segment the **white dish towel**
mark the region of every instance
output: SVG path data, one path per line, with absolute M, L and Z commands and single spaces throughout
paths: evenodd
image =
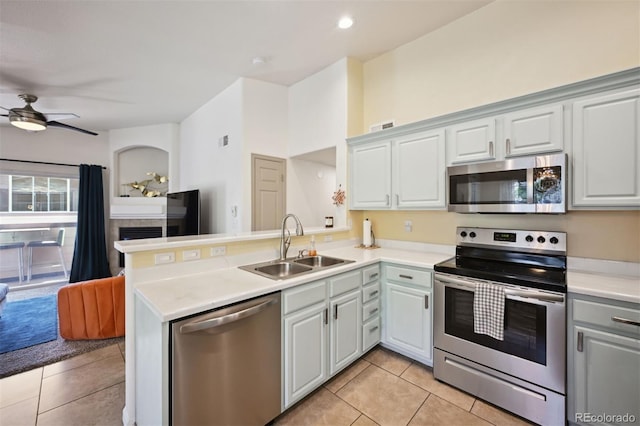
M 474 299 L 474 332 L 477 334 L 485 334 L 495 339 L 503 341 L 504 337 L 503 335 L 504 329 L 504 319 L 505 291 L 503 286 L 482 282 L 476 283 Z

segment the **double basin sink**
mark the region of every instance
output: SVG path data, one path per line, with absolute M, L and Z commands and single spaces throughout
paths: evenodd
M 309 256 L 297 258 L 290 258 L 283 260 L 277 260 L 242 266 L 238 268 L 269 278 L 277 280 L 295 277 L 305 273 L 309 273 L 354 262 L 354 260 L 350 260 L 318 255 L 316 256 Z

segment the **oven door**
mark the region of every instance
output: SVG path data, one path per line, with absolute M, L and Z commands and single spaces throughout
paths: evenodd
M 565 294 L 496 283 L 506 287 L 504 334 L 504 340 L 500 341 L 485 335 L 474 333 L 473 305 L 475 286 L 479 280 L 449 274 L 435 273 L 435 294 L 434 346 L 439 349 L 557 392 L 565 394 L 565 362 L 566 344 Z

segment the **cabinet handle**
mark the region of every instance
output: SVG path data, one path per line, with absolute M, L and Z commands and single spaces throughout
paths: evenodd
M 379 274 L 377 272 L 372 274 L 371 274 L 369 278 L 369 280 L 371 280 L 378 277 Z
M 509 138 L 507 138 L 506 141 L 506 149 L 508 156 L 511 152 L 511 142 Z
M 396 205 L 399 205 L 399 194 L 396 194 Z
M 578 332 L 577 339 L 577 351 L 579 352 L 583 352 L 583 342 L 584 338 L 583 336 L 583 332 Z
M 336 305 L 338 304 L 334 305 L 334 319 L 337 320 L 338 318 L 338 305 Z
M 495 156 L 494 155 L 494 152 L 493 141 L 489 141 L 489 152 L 491 157 Z
M 386 196 L 386 205 L 389 206 L 390 204 L 390 196 L 388 193 Z
M 378 290 L 377 290 L 370 292 L 369 297 L 372 297 L 378 294 Z
M 327 325 L 328 323 L 328 308 L 325 308 L 323 316 L 324 316 L 324 324 Z
M 611 317 L 612 321 L 631 325 L 640 326 L 640 322 L 619 317 L 615 316 Z
M 375 331 L 380 327 L 376 325 L 376 326 L 371 328 L 369 331 L 370 333 Z
M 401 278 L 408 279 L 412 280 L 413 278 L 413 277 L 408 275 L 400 274 L 399 277 Z
M 374 313 L 378 312 L 379 309 L 377 308 L 375 308 L 369 312 L 369 315 L 373 315 Z
M 428 310 L 429 308 L 429 295 L 425 295 L 425 309 Z

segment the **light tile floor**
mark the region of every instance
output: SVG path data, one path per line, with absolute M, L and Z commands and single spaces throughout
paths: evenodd
M 376 348 L 316 391 L 276 419 L 274 425 L 321 425 L 340 426 L 411 425 L 527 425 L 527 422 L 434 379 L 431 369 L 386 349 Z M 125 401 L 124 370 L 124 345 L 114 345 L 0 380 L 0 426 L 42 425 L 79 425 L 118 426 L 122 424 L 122 409 Z
M 432 369 L 379 346 L 276 419 L 275 424 L 279 426 L 325 425 L 329 426 L 366 426 L 377 425 L 408 426 L 427 425 L 530 425 L 526 421 L 434 379 Z

